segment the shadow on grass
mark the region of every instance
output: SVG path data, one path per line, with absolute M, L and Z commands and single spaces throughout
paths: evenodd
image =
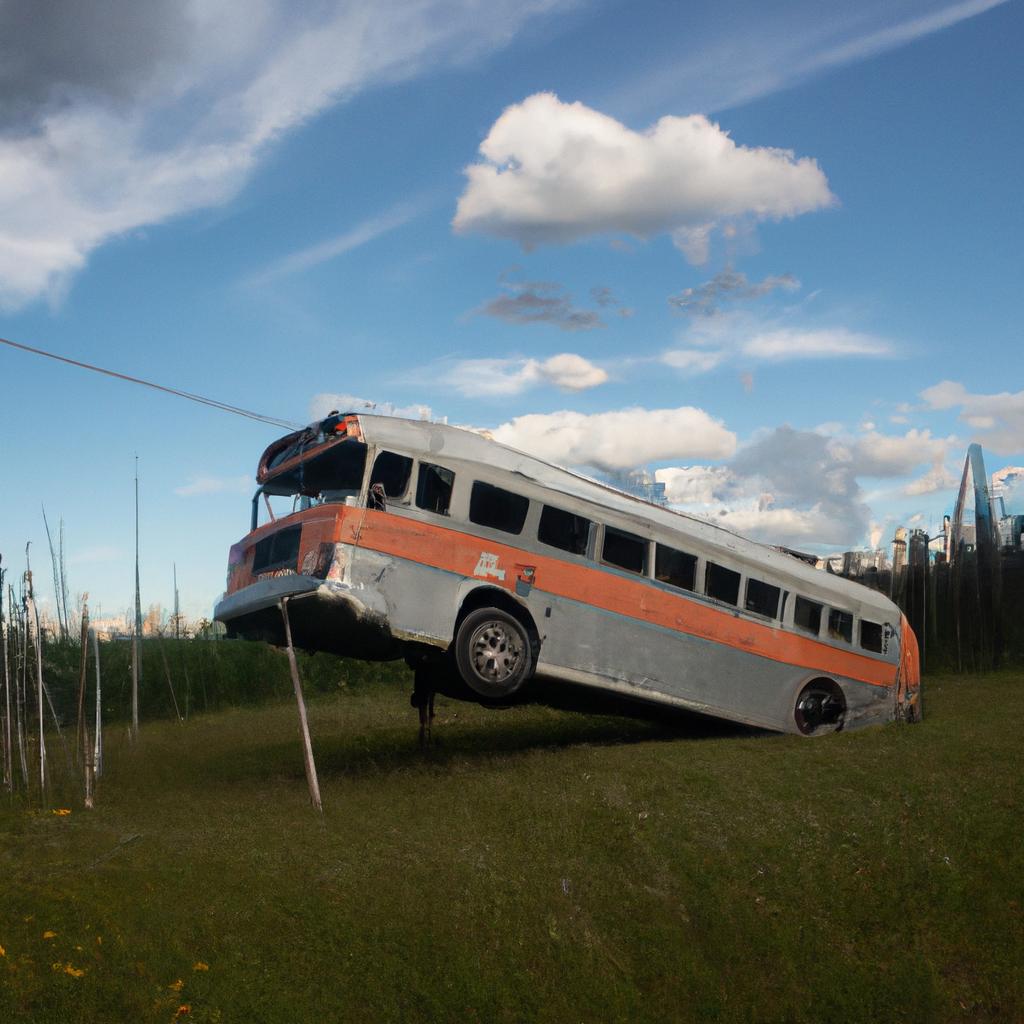
M 393 717 L 370 731 L 324 733 L 313 726 L 313 743 L 318 772 L 321 777 L 364 777 L 448 767 L 456 763 L 477 763 L 483 768 L 492 758 L 525 755 L 535 751 L 584 746 L 610 746 L 652 742 L 691 741 L 762 735 L 761 730 L 677 709 L 640 703 L 610 694 L 589 694 L 570 687 L 547 690 L 544 699 L 516 707 L 489 710 L 482 721 L 476 708 L 448 699 L 439 698 L 431 745 L 424 749 L 418 744 L 418 714 L 410 707 L 407 728 L 395 727 Z M 205 758 L 204 774 L 212 770 L 224 782 L 303 777 L 302 757 L 298 741 L 266 742 L 254 737 L 253 743 Z

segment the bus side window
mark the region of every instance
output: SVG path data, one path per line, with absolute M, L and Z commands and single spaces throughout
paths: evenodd
M 448 515 L 455 475 L 453 471 L 441 466 L 422 462 L 419 467 L 415 502 L 419 508 L 442 515 Z
M 542 509 L 538 527 L 538 540 L 542 543 L 576 555 L 587 556 L 588 546 L 591 523 L 589 519 L 545 504 Z
M 860 645 L 863 649 L 877 653 L 882 653 L 883 649 L 882 636 L 882 625 L 864 620 L 860 621 Z
M 370 487 L 381 483 L 386 498 L 401 499 L 406 493 L 410 479 L 413 460 L 409 457 L 382 450 L 375 459 L 370 480 Z
M 734 605 L 738 605 L 740 578 L 740 573 L 733 571 L 709 561 L 706 566 L 705 589 L 706 596 Z
M 529 501 L 526 497 L 480 481 L 474 481 L 471 492 L 469 518 L 471 522 L 505 532 L 518 535 L 522 530 L 529 507 Z
M 746 589 L 745 610 L 771 618 L 777 617 L 779 608 L 780 588 L 762 581 L 748 577 Z
M 602 552 L 602 562 L 642 575 L 646 573 L 647 554 L 648 542 L 641 537 L 606 526 L 604 532 L 604 538 Z
M 793 622 L 796 627 L 817 636 L 820 632 L 823 606 L 797 595 L 795 601 Z
M 655 578 L 659 581 L 691 592 L 695 589 L 697 560 L 696 556 L 656 543 L 655 558 Z
M 853 621 L 853 614 L 832 608 L 829 612 L 828 627 L 829 637 L 833 639 L 841 639 L 848 643 L 852 643 Z

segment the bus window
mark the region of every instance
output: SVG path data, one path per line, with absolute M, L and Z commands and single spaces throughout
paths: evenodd
M 697 560 L 696 556 L 656 543 L 655 556 L 655 578 L 661 582 L 690 591 L 695 590 L 695 581 Z
M 576 555 L 587 556 L 588 546 L 591 521 L 581 516 L 553 507 L 545 505 L 542 509 L 538 529 L 538 540 L 542 543 Z
M 519 534 L 522 530 L 529 507 L 529 500 L 525 497 L 483 482 L 475 481 L 472 487 L 469 516 L 471 522 L 512 534 Z
M 796 595 L 793 621 L 795 626 L 816 636 L 820 633 L 823 605 Z
M 419 508 L 442 515 L 448 515 L 455 473 L 441 466 L 428 463 L 421 463 L 419 469 L 415 502 Z
M 412 463 L 412 458 L 385 451 L 381 451 L 375 459 L 370 481 L 371 488 L 380 483 L 387 498 L 398 499 L 402 498 L 406 493 L 411 475 Z
M 642 575 L 646 572 L 646 558 L 648 542 L 640 537 L 609 527 L 605 527 L 602 555 L 602 562 Z
M 740 578 L 739 573 L 708 561 L 706 569 L 705 590 L 706 595 L 721 601 L 734 605 L 738 604 Z
M 883 635 L 883 627 L 879 624 L 862 620 L 860 624 L 860 644 L 863 649 L 878 653 L 882 653 L 883 645 L 882 641 Z
M 748 578 L 746 588 L 745 609 L 754 613 L 771 618 L 777 617 L 779 606 L 780 588 L 756 579 Z
M 829 611 L 828 630 L 829 637 L 833 639 L 841 639 L 848 643 L 852 643 L 852 632 L 853 618 L 852 614 L 834 608 Z

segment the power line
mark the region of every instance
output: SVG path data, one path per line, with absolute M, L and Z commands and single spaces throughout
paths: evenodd
M 19 350 L 38 355 L 125 381 L 141 385 L 233 414 L 290 430 L 299 429 L 304 425 L 271 417 L 202 396 L 97 366 L 0 337 L 0 343 Z

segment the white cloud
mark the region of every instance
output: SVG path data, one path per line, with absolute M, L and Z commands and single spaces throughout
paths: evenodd
M 317 393 L 310 401 L 310 421 L 317 421 L 324 418 L 333 411 L 357 413 L 363 412 L 378 415 L 420 420 L 430 420 L 434 418 L 430 406 L 415 404 L 404 406 L 397 406 L 389 402 L 376 402 L 345 393 Z
M 741 350 L 745 355 L 771 361 L 813 358 L 833 358 L 855 356 L 885 357 L 894 355 L 893 347 L 887 341 L 870 335 L 853 332 L 842 328 L 813 330 L 783 329 L 770 331 L 756 335 L 741 345 Z
M 884 435 L 872 430 L 858 438 L 852 448 L 850 454 L 856 473 L 863 476 L 897 477 L 909 474 L 922 464 L 931 462 L 934 467 L 941 467 L 950 448 L 951 439 L 933 438 L 928 430 L 911 429 L 903 436 Z
M 732 473 L 728 468 L 719 466 L 670 467 L 655 470 L 655 480 L 666 485 L 666 497 L 670 504 L 682 506 L 710 506 L 717 500 L 719 495 L 727 491 L 732 482 Z
M 669 459 L 716 459 L 730 456 L 736 448 L 736 435 L 701 409 L 689 407 L 671 409 L 634 408 L 587 415 L 571 411 L 524 415 L 500 425 L 491 432 L 495 440 L 560 465 L 594 467 L 608 472 Z
M 96 247 L 131 230 L 229 200 L 240 189 L 255 166 L 284 134 L 326 109 L 374 84 L 408 78 L 504 45 L 528 18 L 563 5 L 566 0 L 495 0 L 481 19 L 477 0 L 384 0 L 371 6 L 336 1 L 297 10 L 279 0 L 240 5 L 218 0 L 187 6 L 152 0 L 139 12 L 123 3 L 125 17 L 79 16 L 70 2 L 59 17 L 44 19 L 4 7 L 0 51 L 0 307 L 14 308 L 46 294 L 56 298 Z M 52 25 L 52 33 L 40 32 L 39 24 Z
M 744 365 L 761 362 L 775 363 L 795 360 L 857 358 L 894 358 L 897 354 L 897 347 L 888 340 L 840 327 L 812 328 L 777 325 L 793 315 L 788 310 L 768 320 L 744 310 L 710 311 L 693 319 L 679 335 L 678 346 L 664 351 L 659 358 L 663 363 L 692 375 L 707 372 L 727 363 L 739 362 Z
M 444 382 L 466 396 L 475 397 L 518 394 L 537 385 L 551 384 L 565 391 L 581 391 L 601 385 L 608 380 L 607 372 L 578 354 L 563 353 L 542 361 L 534 359 L 468 359 L 455 361 L 441 377 Z
M 453 225 L 457 231 L 481 231 L 531 246 L 544 243 L 568 243 L 593 235 L 623 232 L 643 239 L 667 232 L 692 262 L 704 262 L 712 230 L 740 219 L 777 220 L 830 206 L 834 201 L 825 176 L 814 160 L 781 149 L 740 147 L 717 125 L 701 115 L 663 117 L 645 133 L 636 132 L 608 116 L 579 103 L 564 103 L 551 93 L 538 93 L 504 110 L 479 148 L 485 161 L 466 167 L 467 187 L 460 198 Z
M 728 355 L 726 351 L 699 349 L 677 349 L 666 351 L 660 360 L 669 366 L 687 373 L 696 374 L 708 372 L 714 369 L 724 361 Z
M 959 409 L 959 418 L 979 432 L 974 438 L 984 446 L 1000 454 L 1015 455 L 1024 452 L 1024 391 L 987 394 L 970 393 L 961 383 L 945 380 L 921 392 L 920 396 L 932 410 Z
M 249 494 L 255 487 L 253 479 L 248 476 L 225 477 L 203 476 L 194 477 L 187 484 L 174 488 L 174 493 L 183 497 L 203 496 L 222 493 L 233 494 Z
M 903 489 L 903 493 L 908 496 L 917 496 L 956 489 L 959 483 L 959 478 L 943 464 L 937 464 L 920 477 L 908 483 Z

